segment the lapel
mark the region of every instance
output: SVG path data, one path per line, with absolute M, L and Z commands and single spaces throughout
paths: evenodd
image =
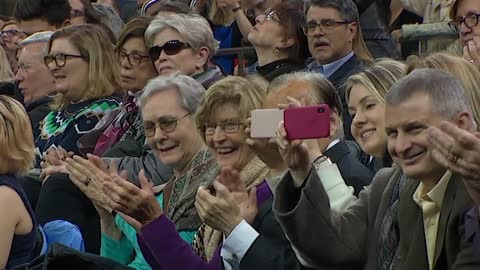
M 340 86 L 340 82 L 341 83 L 345 80 L 347 76 L 346 75 L 353 72 L 357 69 L 356 66 L 360 66 L 361 64 L 356 55 L 354 54 L 352 57 L 333 73 L 328 79 L 330 80 L 337 90 Z
M 346 155 L 350 153 L 348 146 L 345 141 L 342 140 L 336 144 L 329 149 L 324 152 L 325 156 L 329 157 L 333 164 L 334 163 L 338 163 L 339 160 Z
M 259 226 L 263 220 L 265 215 L 269 213 L 268 212 L 272 210 L 273 196 L 272 196 L 263 202 L 256 216 L 252 225 L 253 228 L 258 228 Z
M 455 198 L 458 187 L 458 183 L 462 183 L 462 179 L 457 175 L 453 174 L 448 184 L 444 197 L 441 210 L 440 209 L 440 214 L 437 235 L 434 257 L 434 264 L 435 266 L 439 258 L 442 253 L 445 238 L 447 231 L 447 227 L 450 216 L 455 202 Z

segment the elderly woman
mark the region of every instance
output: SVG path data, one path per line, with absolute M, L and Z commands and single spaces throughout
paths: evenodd
M 352 118 L 351 131 L 354 138 L 364 152 L 374 158 L 368 163 L 368 167 L 375 172 L 384 167 L 389 167 L 393 164 L 391 158 L 387 151 L 387 135 L 385 131 L 385 103 L 384 99 L 388 91 L 393 84 L 404 76 L 405 70 L 405 66 L 403 63 L 389 59 L 383 59 L 371 64 L 367 69 L 352 76 L 346 82 L 346 98 L 348 105 L 349 113 Z
M 21 185 L 21 180 L 17 175 L 25 172 L 33 166 L 35 159 L 33 138 L 29 119 L 22 105 L 11 98 L 0 96 L 0 128 L 3 132 L 0 136 L 0 147 L 5 150 L 0 154 L 0 211 L 2 215 L 0 222 L 0 269 L 9 269 L 17 265 L 27 263 L 33 259 L 36 254 L 36 244 L 37 240 L 35 232 L 36 225 L 34 213 L 30 205 Z
M 193 77 L 197 80 L 206 88 L 219 79 L 223 78 L 221 71 L 216 67 L 209 67 L 209 61 L 214 54 L 218 46 L 218 42 L 215 39 L 207 21 L 199 15 L 193 14 L 171 14 L 171 15 L 156 19 L 151 22 L 145 33 L 145 39 L 149 48 L 149 55 L 154 62 L 159 75 L 164 75 L 176 72 Z
M 255 70 L 265 78 L 270 81 L 283 74 L 294 72 L 303 69 L 305 62 L 309 55 L 307 39 L 303 31 L 303 26 L 305 19 L 302 11 L 296 7 L 286 4 L 281 4 L 272 9 L 268 9 L 264 14 L 257 16 L 255 25 L 249 34 L 248 39 L 255 49 L 258 59 L 258 64 Z
M 205 92 L 204 88 L 195 80 L 188 76 L 175 74 L 155 78 L 148 83 L 140 99 L 141 109 L 147 141 L 160 161 L 173 168 L 174 175 L 156 196 L 152 194 L 153 205 L 165 209 L 165 217 L 174 227 L 183 240 L 191 244 L 195 233 L 201 224 L 200 220 L 194 208 L 194 200 L 196 191 L 199 185 L 209 185 L 218 173 L 218 168 L 215 161 L 207 149 L 196 127 L 193 117 Z M 96 204 L 101 220 L 102 231 L 101 254 L 137 269 L 152 269 L 145 260 L 138 244 L 135 230 L 122 215 L 111 216 L 110 210 L 110 191 L 101 193 L 103 182 L 118 183 L 130 183 L 116 175 L 112 176 L 97 167 L 95 158 L 90 162 L 75 156 L 74 160 L 67 159 L 67 167 L 75 184 Z M 118 191 L 116 186 L 112 198 L 116 198 Z M 140 181 L 146 179 L 142 172 L 140 176 Z M 131 193 L 132 197 L 139 193 Z
M 120 90 L 118 65 L 115 64 L 115 57 L 108 37 L 100 27 L 93 25 L 78 25 L 62 28 L 53 34 L 48 45 L 48 54 L 44 58 L 45 63 L 52 72 L 55 79 L 55 88 L 59 94 L 54 99 L 51 112 L 44 118 L 35 134 L 36 139 L 37 153 L 41 157 L 51 148 L 61 147 L 68 151 L 79 154 L 77 142 L 80 137 L 92 130 L 103 115 L 117 108 L 120 103 L 120 99 L 112 94 Z
M 242 262 L 242 268 L 251 269 L 256 267 L 268 269 L 298 269 L 300 265 L 288 241 L 273 217 L 271 210 L 272 191 L 264 179 L 269 170 L 266 165 L 258 159 L 245 142 L 247 134 L 244 130 L 244 123 L 249 116 L 251 110 L 261 107 L 265 94 L 265 90 L 243 78 L 237 77 L 229 77 L 216 83 L 210 87 L 196 115 L 197 125 L 210 151 L 223 169 L 213 186 L 200 187 L 197 192 L 195 205 L 200 216 L 205 223 L 197 233 L 194 244 L 195 254 L 190 245 L 181 239 L 168 217 L 153 199 L 153 192 L 144 178 L 140 188 L 134 186 L 125 181 L 106 182 L 103 189 L 111 195 L 111 206 L 120 213 L 139 231 L 138 238 L 143 254 L 153 269 L 222 269 L 222 263 L 230 268 L 233 256 L 232 247 L 240 246 L 239 237 L 244 239 L 243 244 L 245 259 L 238 257 Z M 270 251 L 268 256 L 256 255 L 266 250 Z M 216 198 L 212 193 L 217 192 Z

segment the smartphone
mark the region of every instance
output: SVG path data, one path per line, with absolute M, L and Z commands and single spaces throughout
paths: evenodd
M 273 138 L 277 136 L 276 133 L 279 124 L 283 119 L 284 115 L 283 110 L 279 109 L 259 109 L 251 111 L 251 129 L 250 134 L 251 138 Z
M 287 137 L 289 140 L 300 139 L 305 139 L 324 138 L 330 136 L 330 110 L 329 106 L 325 104 L 310 106 L 296 108 L 284 109 L 284 125 L 287 132 Z

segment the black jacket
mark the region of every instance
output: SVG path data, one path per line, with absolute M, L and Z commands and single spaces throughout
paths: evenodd
M 351 186 L 355 189 L 354 194 L 358 197 L 359 192 L 363 190 L 365 186 L 370 185 L 374 175 L 367 167 L 363 165 L 350 149 L 346 141 L 341 141 L 336 144 L 325 152 L 324 154 L 329 157 L 332 162 L 336 164 L 347 186 Z
M 45 117 L 51 110 L 49 106 L 52 101 L 53 100 L 49 97 L 45 97 L 25 105 L 25 108 L 29 116 L 32 126 L 32 128 L 36 128 L 36 127 Z
M 260 67 L 260 66 L 256 67 L 257 72 L 270 82 L 277 77 L 281 76 L 280 75 L 292 73 L 304 69 L 304 65 L 301 65 L 289 59 L 284 59 L 276 61 L 273 62 Z

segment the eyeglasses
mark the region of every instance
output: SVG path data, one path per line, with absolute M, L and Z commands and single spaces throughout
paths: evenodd
M 79 17 L 83 17 L 85 16 L 85 12 L 77 9 L 71 9 L 71 13 L 70 14 L 71 18 Z
M 64 67 L 66 63 L 67 58 L 80 58 L 85 59 L 86 57 L 79 55 L 59 54 L 55 54 L 57 55 L 48 55 L 44 57 L 44 62 L 46 66 L 50 69 L 51 69 L 51 65 L 54 61 L 56 65 L 58 67 Z
M 128 61 L 128 63 L 132 66 L 138 66 L 142 63 L 143 59 L 149 59 L 151 58 L 147 55 L 143 55 L 133 52 L 129 54 L 121 50 L 120 50 L 118 51 L 117 52 L 117 59 L 119 63 L 122 63 L 126 58 Z
M 311 21 L 306 24 L 303 28 L 304 34 L 307 35 L 313 35 L 317 28 L 320 28 L 321 31 L 327 33 L 333 31 L 334 28 L 340 25 L 344 25 L 352 23 L 351 21 L 335 21 L 331 19 L 323 19 L 319 22 Z
M 167 42 L 162 46 L 155 46 L 151 48 L 150 47 L 149 54 L 152 61 L 156 61 L 160 56 L 161 52 L 163 51 L 168 55 L 173 55 L 177 54 L 183 49 L 190 48 L 190 45 L 186 43 L 182 42 L 178 40 L 172 40 Z
M 14 30 L 13 29 L 11 30 L 0 31 L 0 36 L 13 37 L 13 36 L 24 35 L 28 36 L 27 33 L 26 33 L 22 31 Z
M 212 135 L 214 134 L 217 127 L 220 127 L 221 130 L 226 133 L 234 133 L 238 132 L 241 126 L 243 126 L 243 124 L 242 123 L 226 122 L 225 123 L 213 124 L 206 124 L 205 127 L 205 135 Z
M 189 113 L 179 118 L 166 119 L 162 119 L 157 123 L 149 122 L 145 122 L 144 124 L 144 128 L 145 136 L 148 137 L 153 137 L 155 134 L 157 128 L 159 127 L 162 131 L 166 133 L 170 133 L 176 130 L 177 125 L 178 121 L 179 121 L 187 117 L 187 116 L 191 114 Z
M 280 22 L 280 20 L 276 13 L 276 11 L 270 8 L 265 11 L 265 19 L 263 20 L 268 21 L 269 21 L 273 20 L 279 22 Z
M 451 21 L 448 24 L 451 30 L 455 32 L 459 32 L 462 24 L 463 23 L 469 28 L 471 29 L 478 25 L 480 16 L 480 14 L 471 14 L 462 19 Z

